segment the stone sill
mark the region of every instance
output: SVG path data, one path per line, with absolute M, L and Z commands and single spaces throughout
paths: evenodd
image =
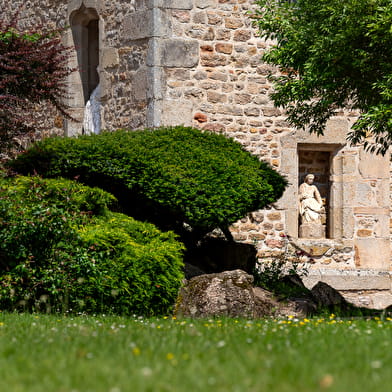
M 297 249 L 302 251 L 311 256 L 315 256 L 317 257 L 325 255 L 329 250 L 342 250 L 347 247 L 346 251 L 351 251 L 353 248 L 354 242 L 353 240 L 331 239 L 317 239 L 293 238 L 289 238 L 289 243 Z
M 357 270 L 349 269 L 345 270 L 331 269 L 318 269 L 310 269 L 307 277 L 301 277 L 306 287 L 310 289 L 320 281 L 324 282 L 331 286 L 337 290 L 392 290 L 392 272 L 381 270 L 373 270 L 355 269 Z

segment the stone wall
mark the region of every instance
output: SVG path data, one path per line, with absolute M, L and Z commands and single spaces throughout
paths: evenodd
M 85 12 L 83 8 L 96 10 L 99 17 L 99 73 L 102 92 L 101 97 L 103 127 L 110 130 L 121 127 L 130 129 L 183 124 L 224 134 L 240 142 L 249 151 L 269 163 L 287 177 L 289 185 L 283 197 L 268 209 L 253 212 L 231 226 L 234 238 L 238 241 L 256 245 L 260 258 L 271 257 L 282 252 L 298 253 L 316 275 L 321 271 L 347 271 L 352 272 L 369 270 L 390 271 L 390 217 L 391 193 L 389 157 L 378 157 L 366 153 L 359 147 L 346 145 L 346 135 L 355 119 L 356 113 L 342 112 L 328 122 L 325 135 L 321 137 L 290 128 L 283 111 L 274 107 L 269 97 L 272 87 L 266 76 L 278 70 L 261 62 L 261 56 L 271 43 L 259 38 L 248 15 L 253 6 L 251 0 L 26 0 L 23 23 L 51 23 L 57 26 L 68 24 L 75 12 Z M 326 239 L 310 240 L 298 238 L 298 185 L 307 172 L 314 172 L 318 176 L 320 191 L 326 200 L 328 229 Z M 70 78 L 70 90 L 75 94 L 71 104 L 77 117 L 82 118 L 84 107 L 81 90 L 80 73 Z M 68 123 L 67 134 L 81 133 L 81 125 Z M 74 37 L 69 30 L 63 38 L 66 43 L 72 46 Z M 17 5 L 19 1 L 0 0 L 0 5 Z
M 268 74 L 277 70 L 261 61 L 261 56 L 270 43 L 259 38 L 247 13 L 252 10 L 251 2 L 242 0 L 220 0 L 200 1 L 181 1 L 182 9 L 166 9 L 170 21 L 172 46 L 197 43 L 199 47 L 199 62 L 196 61 L 196 52 L 187 57 L 188 65 L 178 60 L 176 64 L 163 64 L 162 113 L 161 124 L 184 124 L 222 133 L 242 143 L 246 149 L 268 162 L 288 178 L 290 185 L 283 198 L 268 210 L 254 212 L 232 226 L 233 234 L 237 241 L 256 244 L 260 257 L 270 256 L 286 250 L 287 244 L 305 254 L 303 260 L 312 264 L 311 268 L 349 269 L 364 268 L 389 269 L 390 247 L 386 221 L 389 217 L 389 197 L 386 191 L 390 179 L 385 171 L 389 166 L 388 159 L 366 155 L 360 148 L 347 146 L 345 137 L 355 117 L 355 113 L 341 113 L 328 124 L 324 138 L 291 129 L 285 120 L 284 112 L 274 107 L 269 97 L 272 87 L 267 78 Z M 328 231 L 327 239 L 320 241 L 307 241 L 298 238 L 298 186 L 302 176 L 310 172 L 316 172 L 321 193 L 326 198 Z

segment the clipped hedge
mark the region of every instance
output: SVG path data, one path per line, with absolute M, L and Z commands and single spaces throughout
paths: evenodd
M 174 302 L 183 277 L 182 246 L 172 232 L 163 233 L 151 224 L 139 222 L 122 214 L 110 212 L 108 206 L 115 202 L 115 197 L 100 189 L 87 187 L 73 181 L 62 179 L 43 180 L 37 177 L 18 177 L 13 179 L 0 179 L 0 309 L 15 309 L 53 311 L 65 311 L 97 313 L 140 314 L 148 315 L 168 313 Z
M 59 177 L 76 178 L 87 184 L 100 187 L 113 193 L 119 200 L 126 213 L 139 219 L 148 219 L 161 227 L 177 229 L 186 223 L 194 229 L 206 232 L 218 227 L 225 228 L 251 211 L 262 208 L 278 199 L 282 194 L 286 185 L 286 180 L 265 163 L 249 153 L 238 143 L 224 136 L 179 126 L 178 127 L 130 132 L 119 131 L 75 138 L 59 138 L 47 139 L 38 143 L 9 164 L 18 173 L 26 174 L 36 172 L 47 177 Z

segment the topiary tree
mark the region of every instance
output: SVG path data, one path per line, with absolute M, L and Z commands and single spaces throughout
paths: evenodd
M 62 179 L 43 180 L 37 177 L 20 177 L 0 181 L 0 309 L 6 310 L 71 311 L 76 312 L 156 315 L 168 313 L 174 303 L 183 278 L 182 246 L 172 231 L 163 233 L 151 224 L 139 222 L 122 214 L 110 212 L 108 208 L 115 200 L 113 196 L 98 188 L 90 188 L 73 181 Z
M 26 174 L 36 172 L 47 177 L 59 177 L 76 178 L 87 184 L 100 187 L 111 192 L 117 197 L 122 208 L 126 213 L 139 219 L 153 222 L 163 229 L 171 229 L 182 235 L 184 241 L 189 233 L 194 241 L 216 228 L 220 228 L 227 233 L 228 226 L 251 211 L 262 208 L 275 201 L 282 195 L 286 185 L 286 180 L 268 165 L 249 153 L 238 143 L 224 136 L 179 126 L 171 128 L 128 132 L 120 131 L 76 138 L 59 138 L 47 139 L 38 143 L 11 163 L 10 166 L 19 173 Z

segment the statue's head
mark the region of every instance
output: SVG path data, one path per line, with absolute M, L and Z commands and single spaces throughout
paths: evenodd
M 305 182 L 310 185 L 313 184 L 314 180 L 314 175 L 312 174 L 307 174 L 305 178 Z

